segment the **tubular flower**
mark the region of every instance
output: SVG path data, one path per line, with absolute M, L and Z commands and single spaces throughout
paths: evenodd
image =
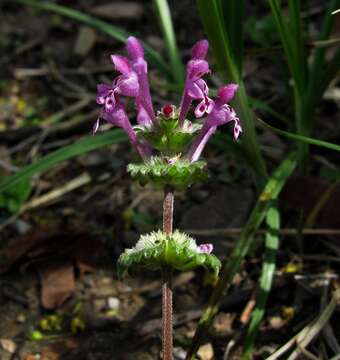
M 200 132 L 195 139 L 187 155 L 190 161 L 194 162 L 199 158 L 207 142 L 212 134 L 214 134 L 218 126 L 225 124 L 229 122 L 234 122 L 234 137 L 236 141 L 242 131 L 239 119 L 236 115 L 234 109 L 227 104 L 234 96 L 235 92 L 237 91 L 238 85 L 234 84 L 230 84 L 220 88 L 218 92 L 218 96 L 214 103 L 213 107 L 206 120 Z
M 151 150 L 149 145 L 141 142 L 137 137 L 135 132 L 130 122 L 128 117 L 123 103 L 118 99 L 115 104 L 114 110 L 111 112 L 107 112 L 104 110 L 102 110 L 100 116 L 97 120 L 94 126 L 93 132 L 97 131 L 99 127 L 99 122 L 101 118 L 105 120 L 109 123 L 115 126 L 122 128 L 127 135 L 130 141 L 135 148 L 143 159 L 147 159 L 151 154 Z
M 148 70 L 147 63 L 144 58 L 144 52 L 143 48 L 141 44 L 135 37 L 132 36 L 127 39 L 127 51 L 131 59 L 131 65 L 138 78 L 139 86 L 139 90 L 138 94 L 136 98 L 136 104 L 138 113 L 142 112 L 143 114 L 142 118 L 146 121 L 146 114 L 149 118 L 148 123 L 155 121 L 155 115 L 152 103 L 150 92 L 148 77 Z
M 183 93 L 180 107 L 179 124 L 182 125 L 188 112 L 193 100 L 198 100 L 200 101 L 195 110 L 195 116 L 198 118 L 202 117 L 205 113 L 208 113 L 212 110 L 213 102 L 208 96 L 209 89 L 206 83 L 202 78 L 202 77 L 210 72 L 208 63 L 205 59 L 208 49 L 208 44 L 207 40 L 202 40 L 197 42 L 192 49 L 191 59 L 187 64 L 186 75 L 186 79 Z

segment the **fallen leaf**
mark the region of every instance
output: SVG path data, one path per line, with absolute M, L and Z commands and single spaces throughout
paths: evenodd
M 212 360 L 214 357 L 214 353 L 212 345 L 209 343 L 200 347 L 197 353 L 201 360 Z
M 0 274 L 5 272 L 18 260 L 25 255 L 32 249 L 38 246 L 50 238 L 45 234 L 50 234 L 56 232 L 60 224 L 51 224 L 48 226 L 44 226 L 38 227 L 26 234 L 15 238 L 6 245 L 0 252 L 0 259 L 2 260 L 0 263 Z
M 58 262 L 53 260 L 53 264 L 41 263 L 38 267 L 39 274 L 41 278 L 41 302 L 43 307 L 47 309 L 53 309 L 58 307 L 62 305 L 73 293 L 75 289 L 75 284 L 74 269 L 72 263 L 69 261 L 62 261 Z
M 15 352 L 17 346 L 16 345 L 12 340 L 8 339 L 0 339 L 0 344 L 3 349 L 4 350 L 12 354 Z
M 79 30 L 77 38 L 75 44 L 74 49 L 74 53 L 81 56 L 84 56 L 92 49 L 96 42 L 96 32 L 91 28 L 86 26 L 82 26 Z

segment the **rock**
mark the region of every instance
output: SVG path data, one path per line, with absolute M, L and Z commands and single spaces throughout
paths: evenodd
M 209 343 L 200 347 L 197 354 L 201 360 L 213 360 L 214 356 L 214 353 L 212 345 Z
M 110 310 L 118 310 L 118 309 L 120 305 L 120 300 L 118 298 L 114 297 L 109 297 L 107 301 L 107 305 Z
M 268 319 L 268 323 L 269 322 L 271 328 L 276 329 L 281 329 L 285 322 L 280 316 L 273 316 Z
M 30 224 L 22 220 L 18 219 L 14 222 L 14 227 L 15 227 L 19 234 L 24 234 L 28 232 L 32 227 Z
M 20 324 L 21 324 L 25 323 L 26 319 L 26 316 L 23 314 L 18 314 L 18 316 L 16 318 L 16 322 Z
M 175 360 L 185 360 L 186 354 L 185 350 L 183 348 L 179 347 L 174 347 L 173 351 L 174 359 Z
M 16 351 L 16 345 L 12 340 L 8 339 L 0 339 L 0 344 L 3 350 L 4 350 L 12 354 Z

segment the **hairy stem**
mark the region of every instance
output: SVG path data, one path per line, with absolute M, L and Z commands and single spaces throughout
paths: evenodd
M 168 267 L 164 267 L 163 270 L 162 301 L 162 322 L 163 328 L 162 333 L 163 349 L 163 360 L 173 360 L 173 320 L 172 315 L 173 311 L 172 300 L 172 269 Z M 165 191 L 163 205 L 163 231 L 166 233 L 171 234 L 173 229 L 173 219 L 174 197 L 174 190 L 170 187 L 166 186 Z

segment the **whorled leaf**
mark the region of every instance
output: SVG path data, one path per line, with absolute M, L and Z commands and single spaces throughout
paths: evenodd
M 170 185 L 176 188 L 185 188 L 196 182 L 205 181 L 208 177 L 208 173 L 206 169 L 206 163 L 203 161 L 190 162 L 189 160 L 177 158 L 152 157 L 147 162 L 139 164 L 129 164 L 127 170 L 135 180 L 137 180 L 143 185 L 150 183 L 163 186 L 166 185 Z
M 133 249 L 126 249 L 124 253 L 119 257 L 117 265 L 118 274 L 121 278 L 127 271 L 137 273 L 141 268 L 153 271 L 160 270 L 165 267 L 170 267 L 176 270 L 182 271 L 186 271 L 194 269 L 198 267 L 203 267 L 217 277 L 221 266 L 219 259 L 214 255 L 201 252 L 194 239 L 177 230 L 171 234 L 167 234 L 159 230 L 142 236 Z

